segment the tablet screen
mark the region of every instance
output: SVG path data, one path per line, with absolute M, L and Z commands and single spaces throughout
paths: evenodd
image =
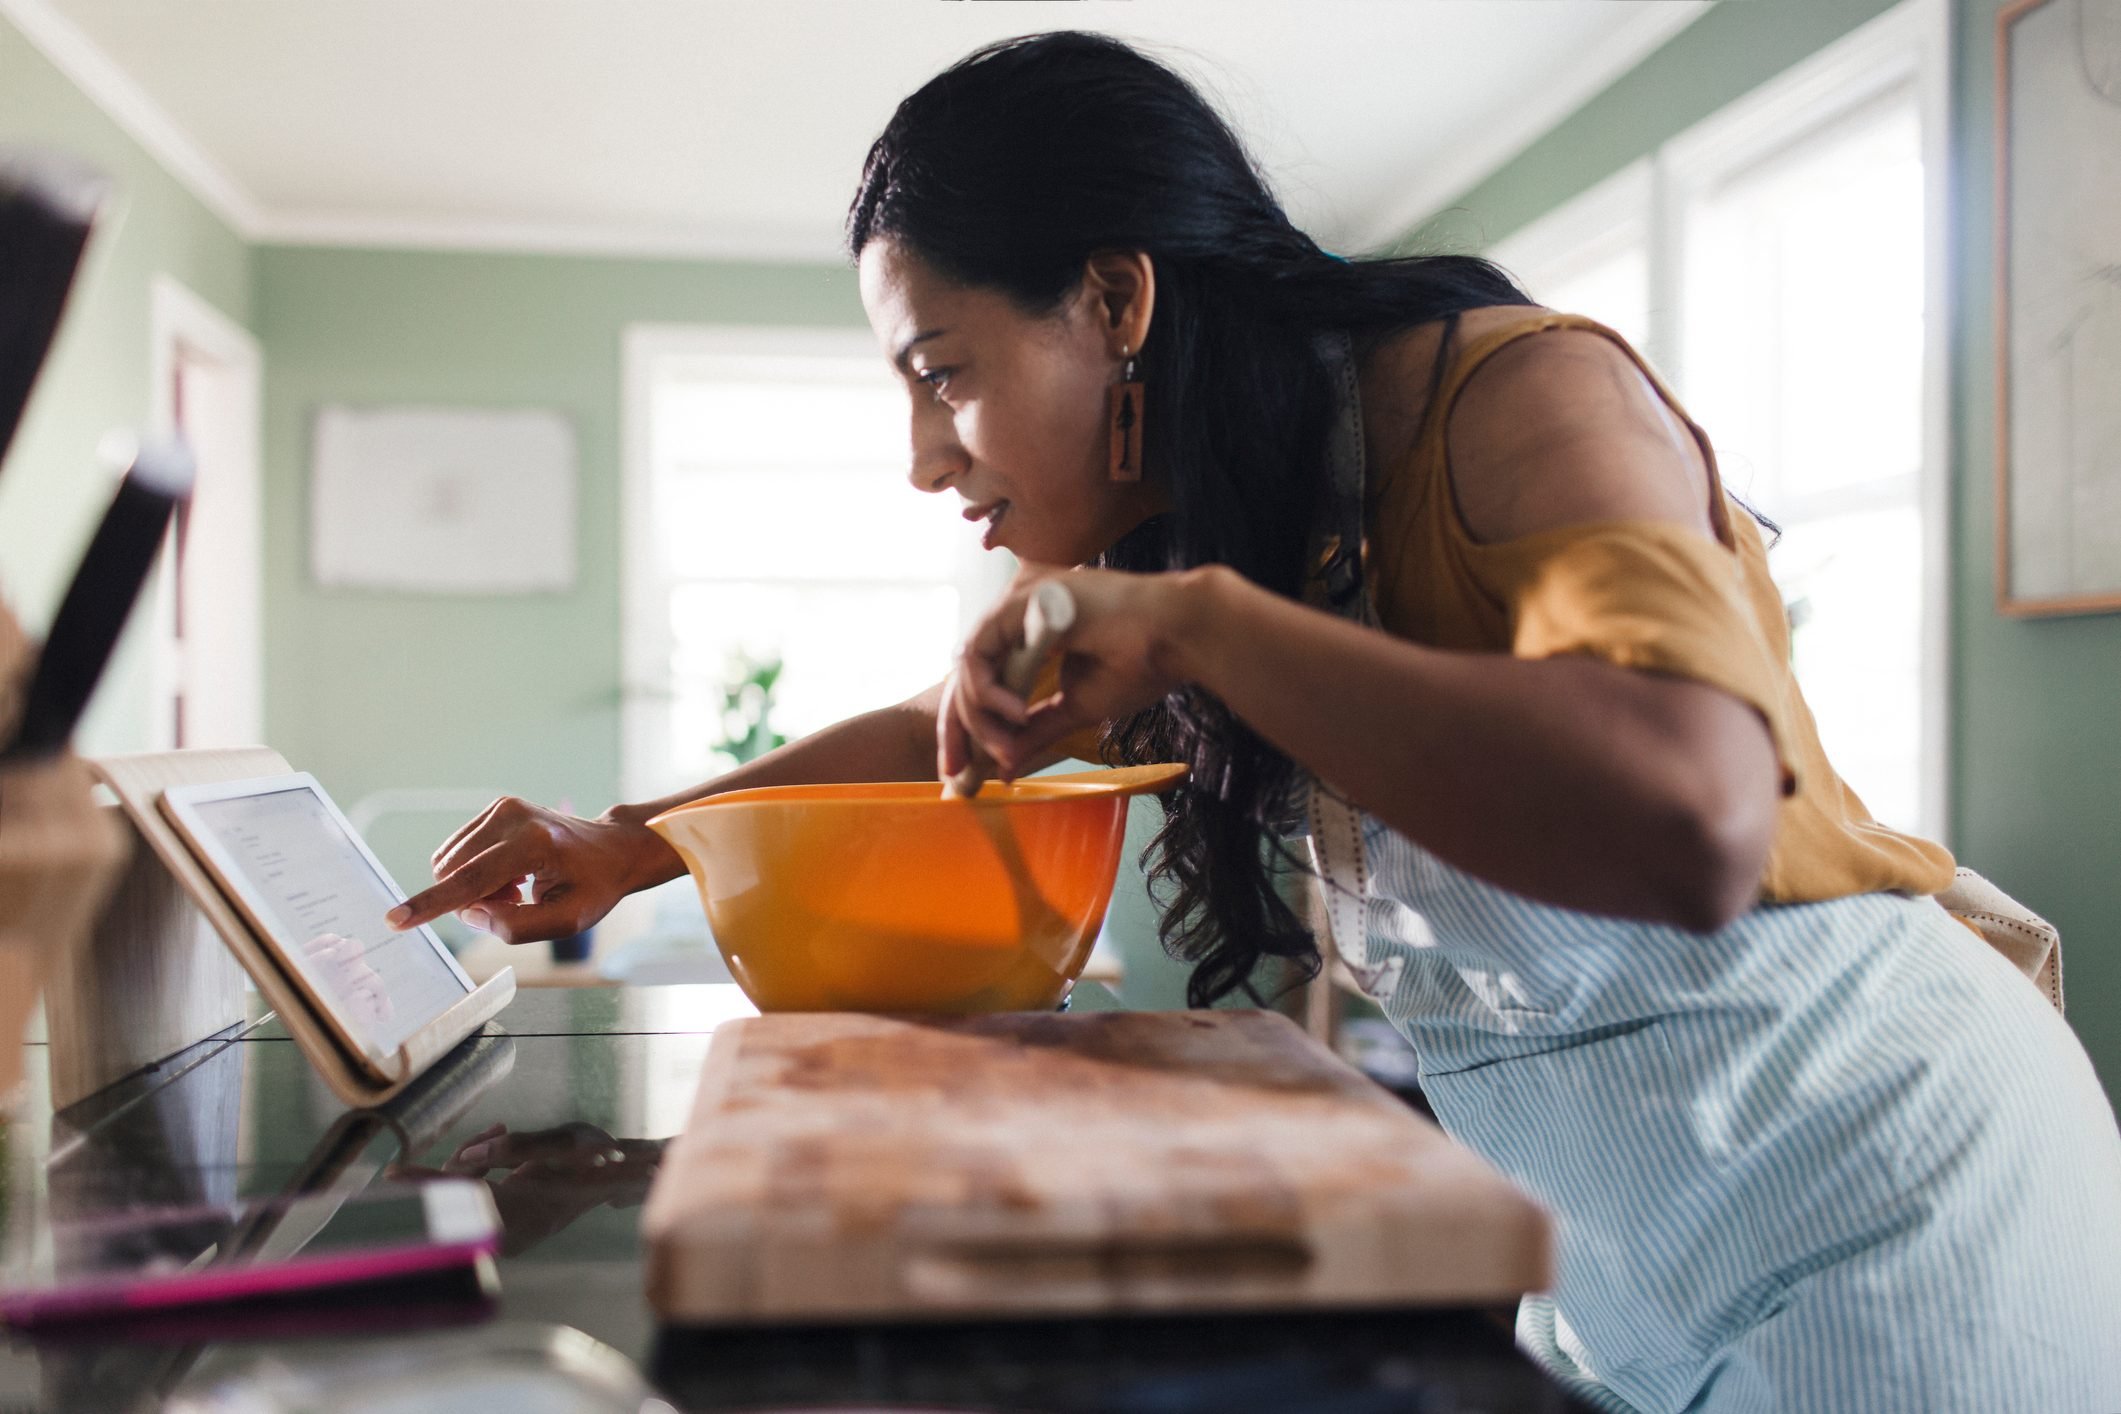
M 356 845 L 317 793 L 303 787 L 193 802 L 187 807 L 239 874 L 251 907 L 318 995 L 328 999 L 343 1024 L 385 1055 L 468 991 L 424 928 L 396 934 L 382 920 L 402 898 Z

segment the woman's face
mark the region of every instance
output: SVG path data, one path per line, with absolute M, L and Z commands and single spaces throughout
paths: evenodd
M 999 292 L 958 285 L 889 238 L 869 242 L 860 256 L 860 291 L 872 327 L 911 395 L 911 480 L 920 491 L 956 493 L 968 520 L 985 521 L 985 547 L 1004 547 L 1029 562 L 1077 566 L 1092 559 L 1165 505 L 1154 481 L 1114 482 L 1108 475 L 1107 391 L 1122 375 L 1121 346 L 1139 351 L 1152 290 L 1145 256 L 1116 256 L 1093 261 L 1083 282 L 1052 315 L 1029 317 Z

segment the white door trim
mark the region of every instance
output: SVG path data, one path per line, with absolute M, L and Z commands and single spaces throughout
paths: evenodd
M 234 533 L 229 540 L 245 552 L 230 561 L 224 544 L 216 558 L 215 576 L 227 589 L 227 602 L 217 608 L 234 619 L 225 633 L 217 632 L 216 683 L 247 735 L 263 740 L 263 683 L 262 352 L 253 334 L 175 278 L 158 273 L 150 282 L 148 427 L 156 437 L 172 437 L 178 432 L 174 385 L 181 350 L 229 374 L 239 430 L 231 446 L 217 448 L 214 465 L 201 471 L 214 479 L 212 495 Z M 154 618 L 157 628 L 151 675 L 150 746 L 159 750 L 174 745 L 174 724 L 169 706 L 182 681 L 184 665 L 178 661 L 174 642 L 175 556 L 164 553 L 156 576 Z

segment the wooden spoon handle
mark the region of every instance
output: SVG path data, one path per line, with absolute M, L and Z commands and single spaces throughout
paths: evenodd
M 1027 694 L 1035 685 L 1038 671 L 1059 640 L 1073 625 L 1076 614 L 1075 600 L 1066 585 L 1055 579 L 1037 585 L 1027 601 L 1024 620 L 1024 643 L 1009 655 L 1004 665 L 1003 678 L 1005 685 L 1019 696 Z
M 1076 604 L 1066 584 L 1050 579 L 1036 586 L 1027 600 L 1024 618 L 1024 642 L 1005 659 L 1001 676 L 1004 685 L 1018 696 L 1026 696 L 1035 684 L 1041 667 L 1076 619 Z M 946 781 L 946 793 L 968 798 L 976 795 L 985 775 L 984 763 L 975 760 Z

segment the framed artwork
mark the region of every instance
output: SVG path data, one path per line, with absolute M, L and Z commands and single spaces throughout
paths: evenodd
M 315 417 L 310 490 L 312 571 L 320 587 L 444 594 L 506 594 L 566 591 L 576 579 L 577 451 L 572 425 L 556 411 L 427 407 L 325 407 Z
M 2016 0 L 1999 13 L 1997 39 L 1998 607 L 2004 614 L 2043 615 L 2121 610 L 2121 0 Z

